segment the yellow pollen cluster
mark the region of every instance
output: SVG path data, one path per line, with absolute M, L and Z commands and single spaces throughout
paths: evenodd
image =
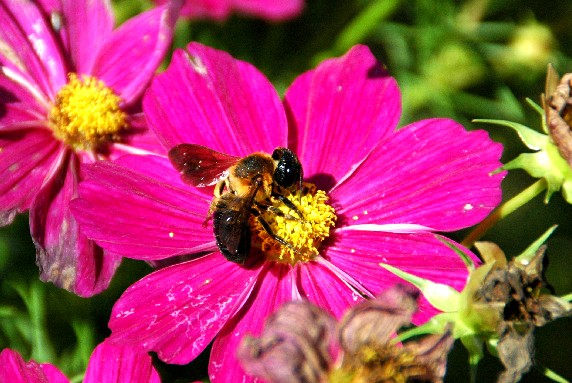
M 335 369 L 330 372 L 329 383 L 358 383 L 373 382 L 396 383 L 406 383 L 412 381 L 434 381 L 425 379 L 426 378 L 432 376 L 430 368 L 417 360 L 413 354 L 393 347 L 380 347 L 377 345 L 365 345 L 358 351 L 357 355 L 346 355 L 344 361 L 340 367 Z
M 306 262 L 314 258 L 318 253 L 318 249 L 322 241 L 329 236 L 331 228 L 335 225 L 336 217 L 334 208 L 327 204 L 328 198 L 325 192 L 317 189 L 314 184 L 304 184 L 301 191 L 286 197 L 296 206 L 302 217 L 296 211 L 291 209 L 282 202 L 273 198 L 273 207 L 277 209 L 282 213 L 270 210 L 262 212 L 261 216 L 269 225 L 275 235 L 283 239 L 288 245 L 281 244 L 277 241 L 263 228 L 254 216 L 252 224 L 257 238 L 254 243 L 259 242 L 262 251 L 267 259 L 294 264 L 299 261 Z
M 80 78 L 74 73 L 69 73 L 69 81 L 57 94 L 49 118 L 54 136 L 75 149 L 90 150 L 96 150 L 107 142 L 120 140 L 120 131 L 127 128 L 126 115 L 120 108 L 121 99 L 114 92 L 101 81 L 91 76 L 84 75 Z

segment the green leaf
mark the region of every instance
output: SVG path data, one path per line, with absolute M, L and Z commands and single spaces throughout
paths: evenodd
M 12 285 L 22 299 L 27 309 L 30 320 L 30 327 L 29 325 L 31 348 L 31 358 L 39 362 L 53 362 L 55 357 L 55 351 L 47 335 L 46 325 L 45 290 L 45 284 L 35 279 L 28 288 L 22 284 L 16 283 Z
M 335 48 L 337 54 L 345 52 L 355 45 L 364 41 L 374 29 L 378 27 L 381 22 L 386 19 L 397 9 L 402 0 L 390 0 L 378 1 L 374 0 L 358 14 L 346 28 L 340 32 L 336 41 Z

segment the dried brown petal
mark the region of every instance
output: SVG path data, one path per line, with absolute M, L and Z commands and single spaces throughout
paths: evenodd
M 489 310 L 498 314 L 496 329 L 499 339 L 497 350 L 500 359 L 506 369 L 499 377 L 498 383 L 513 383 L 519 381 L 522 375 L 531 368 L 533 361 L 533 333 L 534 327 L 541 326 L 559 317 L 572 314 L 572 305 L 565 301 L 552 295 L 542 294 L 542 289 L 549 286 L 545 280 L 544 273 L 546 260 L 545 255 L 546 246 L 541 246 L 530 260 L 526 262 L 520 257 L 511 261 L 504 267 L 493 268 L 484 278 L 481 287 L 474 293 L 475 305 L 487 306 Z
M 433 335 L 427 336 L 415 342 L 409 342 L 403 347 L 409 352 L 416 355 L 415 359 L 416 363 L 429 367 L 431 374 L 427 376 L 425 381 L 440 383 L 442 382 L 446 372 L 447 361 L 447 357 L 454 343 L 454 338 L 450 329 L 447 329 L 444 334 Z
M 533 347 L 533 325 L 529 323 L 525 324 L 515 324 L 504 322 L 499 330 L 500 338 L 497 348 L 499 358 L 505 367 L 505 371 L 500 374 L 497 383 L 515 383 L 519 381 L 522 375 L 532 368 L 532 356 L 534 352 Z
M 547 76 L 547 90 L 545 102 L 546 121 L 550 136 L 557 147 L 562 157 L 572 166 L 572 132 L 571 128 L 572 118 L 572 98 L 570 92 L 572 77 L 572 73 L 565 74 L 555 88 L 550 82 L 554 81 L 554 74 L 551 74 L 551 67 L 549 67 L 549 72 Z
M 506 321 L 517 322 L 530 322 L 539 327 L 556 316 L 556 312 L 564 312 L 558 316 L 564 315 L 567 311 L 564 303 L 557 305 L 552 299 L 542 298 L 548 295 L 541 295 L 541 289 L 549 285 L 544 280 L 545 246 L 542 246 L 528 264 L 523 264 L 514 260 L 508 263 L 507 267 L 492 269 L 484 279 L 481 288 L 474 294 L 477 302 L 490 304 L 490 310 L 498 310 L 500 317 Z M 551 314 L 550 310 L 555 310 L 555 315 Z
M 535 316 L 534 321 L 535 326 L 540 327 L 551 321 L 555 320 L 561 317 L 570 316 L 572 315 L 572 304 L 560 298 L 550 295 L 541 295 L 538 300 L 541 310 L 538 315 Z
M 412 316 L 417 308 L 418 290 L 408 285 L 396 285 L 380 294 L 378 298 L 356 305 L 343 316 L 338 328 L 338 337 L 340 345 L 346 353 L 355 354 L 365 345 L 369 344 L 373 341 L 379 344 L 386 344 L 399 328 L 410 323 Z
M 238 357 L 245 371 L 250 374 L 272 383 L 281 383 L 298 382 L 317 383 L 325 380 L 331 361 L 328 349 L 335 325 L 333 318 L 315 306 L 307 302 L 288 302 L 269 318 L 260 337 L 245 336 L 238 350 Z
M 451 330 L 447 328 L 447 331 L 443 334 L 427 336 L 415 342 L 409 342 L 405 345 L 405 349 L 416 355 L 415 359 L 417 363 L 430 367 L 431 375 L 431 382 L 442 382 L 447 370 L 447 356 L 451 350 L 455 341 Z
M 454 340 L 449 330 L 443 335 L 428 336 L 419 341 L 412 341 L 403 346 L 396 344 L 391 340 L 396 331 L 404 325 L 409 324 L 412 316 L 417 308 L 418 290 L 408 285 L 397 285 L 383 292 L 377 299 L 365 302 L 350 309 L 343 318 L 338 328 L 338 338 L 345 355 L 338 374 L 346 378 L 339 381 L 386 383 L 399 383 L 414 382 L 441 383 L 446 370 L 446 359 Z
M 341 376 L 347 379 L 329 380 L 357 383 L 367 382 L 376 383 L 442 383 L 446 370 L 446 364 L 447 356 L 454 342 L 451 331 L 447 329 L 445 334 L 427 336 L 418 341 L 410 341 L 403 346 L 397 345 L 392 342 L 386 343 L 377 343 L 375 338 L 371 339 L 361 347 L 357 354 L 345 354 L 341 368 L 342 372 Z

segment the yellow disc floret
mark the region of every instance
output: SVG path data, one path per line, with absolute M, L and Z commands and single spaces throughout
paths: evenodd
M 330 383 L 361 383 L 372 382 L 395 383 L 405 383 L 413 381 L 425 382 L 426 381 L 435 381 L 432 369 L 430 365 L 425 365 L 426 361 L 409 352 L 402 348 L 398 348 L 394 346 L 382 346 L 375 344 L 366 344 L 361 347 L 356 355 L 345 355 L 343 363 L 337 368 L 330 371 L 329 380 Z
M 101 81 L 91 76 L 82 75 L 80 79 L 75 73 L 70 73 L 68 84 L 61 88 L 57 94 L 49 116 L 50 124 L 56 138 L 62 141 L 75 149 L 88 150 L 95 150 L 107 142 L 120 140 L 120 131 L 127 127 L 126 114 L 120 108 L 121 98 L 115 94 L 113 90 L 108 87 Z
M 314 258 L 318 253 L 319 247 L 323 240 L 329 236 L 331 228 L 335 225 L 336 217 L 334 208 L 327 204 L 328 198 L 325 192 L 317 189 L 314 184 L 304 184 L 301 190 L 285 197 L 296 207 L 298 211 L 292 209 L 278 199 L 272 198 L 272 208 L 262 212 L 261 218 L 268 223 L 274 235 L 282 239 L 286 244 L 279 242 L 262 226 L 254 216 L 252 224 L 258 240 L 261 249 L 267 259 L 294 264 L 299 261 L 306 262 Z

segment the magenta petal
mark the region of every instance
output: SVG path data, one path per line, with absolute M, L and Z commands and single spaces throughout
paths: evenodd
M 106 250 L 106 254 L 114 254 L 139 259 L 160 259 L 172 256 L 216 250 L 211 226 L 205 227 L 204 223 L 207 218 L 211 196 L 201 193 L 194 188 L 182 183 L 180 176 L 166 158 L 151 155 L 145 156 L 127 155 L 114 162 L 101 161 L 86 167 L 85 180 L 80 186 L 80 198 L 72 203 L 72 210 L 86 235 L 95 241 Z
M 163 268 L 145 277 L 127 289 L 117 302 L 113 308 L 109 324 L 114 342 L 126 344 L 140 344 L 147 350 L 157 352 L 160 359 L 169 363 L 184 364 L 194 359 L 211 341 L 227 321 L 243 304 L 248 297 L 261 268 L 246 269 L 234 263 L 226 261 L 220 253 L 214 253 L 198 259 Z
M 175 24 L 180 6 L 180 1 L 174 1 L 165 6 L 155 8 L 128 20 L 107 39 L 98 53 L 94 64 L 92 73 L 121 96 L 125 106 L 131 105 L 134 101 L 138 100 L 151 80 L 171 44 Z
M 15 351 L 8 349 L 4 349 L 0 354 L 0 381 L 8 383 L 69 383 L 69 380 L 56 368 L 50 365 L 43 364 L 41 365 L 32 360 L 26 363 L 20 355 Z
M 183 143 L 194 143 L 206 146 L 231 155 L 243 156 L 258 151 L 271 152 L 276 146 L 286 146 L 286 117 L 278 95 L 268 80 L 250 64 L 234 59 L 225 52 L 206 47 L 197 43 L 190 43 L 186 50 L 176 50 L 168 70 L 156 77 L 144 98 L 143 108 L 149 124 L 167 148 Z
M 0 73 L 0 100 L 7 108 L 11 107 L 22 110 L 20 113 L 20 118 L 11 118 L 9 109 L 5 115 L 5 113 L 0 114 L 0 127 L 3 131 L 10 122 L 23 121 L 45 120 L 47 113 L 46 109 L 47 103 L 45 97 L 27 74 L 15 69 L 18 76 L 22 76 L 27 83 L 25 85 L 14 81 L 10 78 Z
M 69 42 L 70 34 L 68 33 L 67 24 L 65 21 L 63 9 L 64 5 L 63 2 L 68 0 L 36 0 L 36 3 L 49 18 L 49 23 L 51 24 L 53 32 L 56 34 L 58 39 L 61 44 L 62 52 L 69 52 Z M 72 39 L 75 35 L 71 35 Z
M 365 46 L 355 46 L 343 57 L 324 61 L 315 70 L 305 73 L 296 80 L 286 92 L 284 104 L 290 113 L 293 144 L 291 148 L 296 151 L 304 167 L 305 176 L 310 178 L 318 174 L 328 174 L 337 182 L 364 159 L 380 140 L 391 134 L 399 121 L 401 105 L 400 95 L 395 81 Z
M 105 0 L 86 1 L 68 0 L 63 0 L 63 26 L 71 38 L 69 40 L 69 48 L 75 68 L 76 72 L 82 74 L 91 74 L 93 63 L 102 45 L 112 33 L 114 20 L 110 2 Z
M 51 98 L 55 93 L 67 80 L 67 71 L 57 43 L 54 39 L 50 26 L 46 24 L 44 17 L 40 11 L 33 2 L 25 1 L 10 1 L 0 4 L 0 44 L 3 48 L 0 59 L 3 65 L 8 65 L 12 68 L 18 68 L 28 73 L 41 88 L 45 95 Z M 21 69 L 24 64 L 25 70 Z
M 246 375 L 236 357 L 238 346 L 244 335 L 249 334 L 260 335 L 264 322 L 282 303 L 295 299 L 298 293 L 293 290 L 294 282 L 291 266 L 277 263 L 266 263 L 263 270 L 258 277 L 259 282 L 251 294 L 249 301 L 245 303 L 238 315 L 229 320 L 215 340 L 212 348 L 209 369 L 209 376 L 212 383 L 223 382 L 250 382 L 259 381 Z
M 40 366 L 49 383 L 69 383 L 70 381 L 58 368 L 53 365 L 45 363 L 44 364 L 40 364 Z M 27 382 L 25 383 L 29 383 L 31 382 Z
M 223 20 L 230 14 L 232 5 L 230 0 L 186 0 L 184 5 L 181 11 L 181 15 L 191 19 L 204 18 L 208 18 L 216 20 Z M 164 3 L 166 0 L 157 0 L 156 3 Z
M 333 190 L 331 196 L 337 207 L 337 213 L 346 217 L 351 224 L 374 223 L 380 224 L 399 223 L 419 224 L 440 231 L 453 231 L 476 224 L 492 211 L 501 200 L 501 181 L 506 173 L 490 174 L 502 165 L 500 161 L 502 146 L 490 140 L 486 131 L 467 132 L 459 123 L 441 118 L 421 121 L 405 127 L 383 141 L 356 170 L 352 175 Z
M 40 116 L 38 112 L 31 108 L 30 108 L 29 104 L 18 102 L 14 102 L 10 103 L 2 103 L 2 113 L 0 117 L 0 134 L 8 131 L 23 130 L 22 125 L 30 126 L 31 124 L 35 124 L 39 127 L 45 125 L 45 116 Z M 44 132 L 48 132 L 48 130 L 40 127 Z M 53 141 L 55 141 L 52 134 L 51 136 Z M 1 101 L 1 94 L 0 99 Z
M 43 129 L 30 129 L 26 130 L 0 132 L 0 174 L 2 174 L 0 181 L 0 225 L 6 225 L 10 223 L 16 214 L 25 211 L 29 208 L 50 168 L 58 156 L 62 149 L 61 145 L 54 139 L 50 131 Z
M 347 308 L 364 300 L 364 298 L 352 289 L 352 287 L 333 271 L 333 266 L 330 270 L 323 264 L 314 262 L 310 262 L 298 268 L 300 278 L 298 288 L 301 295 L 306 297 L 310 301 L 322 308 L 337 318 L 341 318 L 342 314 Z
M 217 0 L 187 0 L 181 11 L 182 15 L 190 19 L 203 18 L 208 18 L 216 20 L 222 20 L 229 16 L 233 8 L 239 12 L 267 19 L 273 21 L 280 21 L 297 16 L 302 11 L 304 3 L 303 0 L 282 0 L 278 1 L 256 0 L 229 0 L 225 1 Z M 166 0 L 157 0 L 154 2 L 162 4 Z
M 252 15 L 275 21 L 285 20 L 296 16 L 300 14 L 304 5 L 304 0 L 282 0 L 278 1 L 258 0 L 233 0 L 234 7 L 241 12 Z
M 151 357 L 144 349 L 138 346 L 118 345 L 105 341 L 98 345 L 91 355 L 83 383 L 121 383 L 125 382 L 160 383 L 160 379 L 156 370 L 153 366 Z
M 163 145 L 162 145 L 153 131 L 149 129 L 143 113 L 137 113 L 129 116 L 129 128 L 122 137 L 124 142 L 111 145 L 111 152 L 109 158 L 114 159 L 127 153 L 135 154 L 152 153 L 167 156 L 167 151 Z
M 396 283 L 405 283 L 402 279 L 385 270 L 378 264 L 385 263 L 417 276 L 450 286 L 460 291 L 466 284 L 468 272 L 466 267 L 458 255 L 439 240 L 438 235 L 430 233 L 400 234 L 343 229 L 336 231 L 336 243 L 328 249 L 325 258 L 340 269 L 345 271 L 357 281 L 375 295 Z M 420 303 L 420 309 L 414 320 L 418 324 L 424 322 L 437 312 L 429 303 L 423 299 Z M 477 257 L 460 245 L 457 245 L 473 258 L 475 262 L 479 262 Z
M 41 271 L 41 280 L 50 281 L 57 285 L 84 297 L 89 297 L 104 290 L 108 285 L 114 273 L 120 262 L 120 257 L 107 256 L 103 258 L 103 251 L 83 234 L 70 211 L 70 200 L 77 196 L 77 184 L 79 180 L 79 159 L 72 154 L 68 152 L 54 170 L 53 174 L 41 187 L 30 209 L 30 230 L 36 249 L 37 262 Z

